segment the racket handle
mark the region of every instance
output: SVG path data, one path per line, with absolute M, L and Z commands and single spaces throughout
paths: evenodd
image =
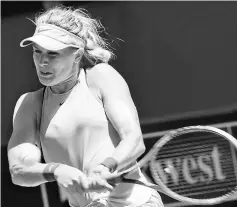
M 123 177 L 125 176 L 118 176 L 116 177 L 107 179 L 107 182 L 113 186 L 116 186 L 116 184 L 124 182 L 122 183 L 131 183 L 145 186 L 153 189 L 156 190 L 160 191 L 160 187 L 158 185 L 148 182 L 132 179 L 126 178 Z
M 109 184 L 113 185 L 123 182 L 124 178 L 121 176 L 117 176 L 115 177 L 107 178 L 106 180 Z

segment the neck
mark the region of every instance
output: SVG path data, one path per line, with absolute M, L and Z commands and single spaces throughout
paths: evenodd
M 73 74 L 73 75 L 69 77 L 69 78 L 62 82 L 56 85 L 50 87 L 53 93 L 58 94 L 60 94 L 68 92 L 70 90 L 77 84 L 78 80 L 78 74 Z

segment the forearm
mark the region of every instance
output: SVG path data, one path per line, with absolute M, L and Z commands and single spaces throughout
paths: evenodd
M 138 133 L 137 134 L 133 133 L 129 133 L 131 134 L 123 135 L 124 136 L 121 140 L 119 144 L 116 148 L 112 156 L 117 162 L 118 164 L 118 170 L 127 166 L 133 162 L 137 160 L 136 159 L 144 153 L 145 149 L 145 147 L 142 139 L 142 135 Z
M 39 163 L 35 163 L 35 164 L 29 167 L 21 164 L 16 164 L 10 167 L 10 170 L 12 178 L 12 182 L 17 185 L 28 187 L 32 187 L 37 186 L 41 184 L 45 183 L 49 181 L 53 181 L 53 174 L 55 169 L 53 168 L 52 167 L 52 163 L 45 164 Z

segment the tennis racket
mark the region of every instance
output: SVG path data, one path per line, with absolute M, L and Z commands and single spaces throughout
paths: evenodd
M 124 171 L 120 172 L 107 180 L 110 184 L 114 184 L 123 182 L 128 183 L 133 183 L 146 186 L 152 188 L 180 201 L 196 205 L 214 205 L 225 201 L 233 196 L 237 196 L 237 140 L 232 136 L 223 130 L 209 126 L 189 126 L 170 131 L 157 141 L 150 151 L 134 166 Z M 126 176 L 143 166 L 147 164 L 148 162 L 151 174 L 155 184 L 148 182 L 143 182 L 136 180 L 126 178 Z

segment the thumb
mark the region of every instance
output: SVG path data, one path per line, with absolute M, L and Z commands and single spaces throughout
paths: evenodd
M 111 183 L 110 185 L 106 180 L 101 180 L 100 183 L 101 181 L 100 185 L 104 186 L 107 190 L 112 191 L 114 187 Z

